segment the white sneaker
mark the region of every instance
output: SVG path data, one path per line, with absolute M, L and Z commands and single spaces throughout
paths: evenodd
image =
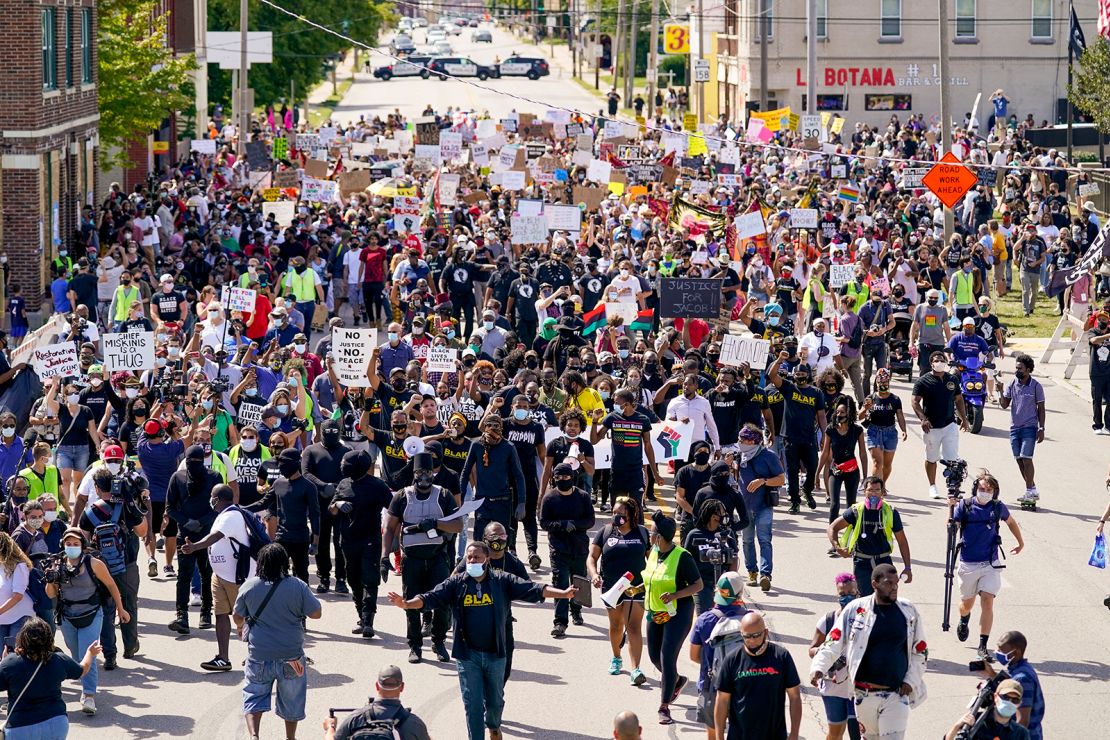
M 1039 494 L 1036 488 L 1034 487 L 1026 490 L 1026 497 L 1030 500 L 1036 501 L 1039 500 Z
M 189 605 L 192 606 L 201 606 L 202 602 L 201 595 L 196 593 L 192 593 L 190 598 Z
M 82 696 L 81 707 L 82 712 L 87 715 L 94 715 L 97 711 L 94 695 L 86 694 Z
M 936 486 L 937 485 L 930 485 L 929 490 L 929 494 L 932 499 L 936 499 L 938 500 L 942 498 Z

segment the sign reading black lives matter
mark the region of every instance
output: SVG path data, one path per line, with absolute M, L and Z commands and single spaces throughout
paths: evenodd
M 105 369 L 109 372 L 155 369 L 155 341 L 153 332 L 123 332 L 121 333 L 104 333 L 101 338 L 103 347 Z
M 662 278 L 660 285 L 660 316 L 667 318 L 696 318 L 715 319 L 719 316 L 722 299 L 722 278 Z
M 337 328 L 332 331 L 332 354 L 335 360 L 334 369 L 336 377 L 341 384 L 348 387 L 369 387 L 370 383 L 367 374 L 371 354 L 377 343 L 377 330 L 370 328 Z

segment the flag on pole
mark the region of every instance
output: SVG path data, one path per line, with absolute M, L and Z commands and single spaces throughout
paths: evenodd
M 1098 13 L 1097 30 L 1099 35 L 1106 38 L 1110 38 L 1110 0 L 1099 0 L 1098 5 Z
M 652 328 L 654 316 L 654 309 L 649 308 L 638 312 L 635 320 L 629 324 L 628 329 L 632 331 L 642 331 L 649 332 Z
M 1086 49 L 1086 41 L 1081 27 L 1079 23 L 1076 11 L 1072 5 L 1070 19 L 1069 46 L 1073 59 L 1078 60 Z M 1101 9 L 1100 11 L 1100 23 L 1101 21 Z
M 583 336 L 588 336 L 599 330 L 605 323 L 606 319 L 605 302 L 599 302 L 595 308 L 589 312 L 585 313 L 582 318 L 585 325 L 583 332 Z
M 837 197 L 838 199 L 852 203 L 858 203 L 861 195 L 860 189 L 850 182 L 849 184 L 841 185 L 838 191 Z

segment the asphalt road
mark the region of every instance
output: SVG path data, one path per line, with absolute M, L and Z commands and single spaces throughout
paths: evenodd
M 488 113 L 495 118 L 503 118 L 515 110 L 542 114 L 546 106 L 560 106 L 595 113 L 603 107 L 601 101 L 565 75 L 560 67 L 552 66 L 551 74 L 534 81 L 521 77 L 505 77 L 481 82 L 474 78 L 441 81 L 433 78 L 407 77 L 383 81 L 362 70 L 355 74 L 355 82 L 334 113 L 334 118 L 341 123 L 356 121 L 362 116 L 384 115 L 397 109 L 405 116 L 417 116 L 430 104 L 441 112 L 448 106 Z M 492 64 L 496 58 L 504 59 L 514 53 L 549 58 L 548 48 L 522 43 L 506 31 L 493 27 L 493 43 L 475 43 L 470 40 L 472 29 L 467 28 L 459 35 L 448 38 L 456 56 L 468 56 L 478 64 Z M 390 64 L 387 46 L 382 46 L 379 52 L 370 52 L 371 69 Z M 415 32 L 414 41 L 419 48 L 424 45 L 424 29 Z M 534 102 L 511 97 L 521 96 Z
M 1029 657 L 1041 674 L 1047 703 L 1047 738 L 1084 737 L 1095 722 L 1093 709 L 1110 700 L 1108 614 L 1101 602 L 1109 589 L 1104 573 L 1088 566 L 1095 522 L 1107 500 L 1103 485 L 1108 441 L 1089 432 L 1087 404 L 1046 380 L 1048 437 L 1037 453 L 1042 506 L 1037 513 L 1014 510 L 1025 534 L 1026 551 L 1008 560 L 993 636 L 1018 628 L 1029 637 Z M 695 697 L 689 687 L 673 708 L 676 724 L 664 732 L 655 722 L 658 673 L 643 661 L 650 680 L 643 688 L 630 687 L 627 675 L 609 677 L 605 616 L 599 609 L 587 610 L 586 623 L 558 641 L 549 636 L 552 605 L 517 606 L 517 648 L 513 677 L 508 687 L 504 729 L 506 738 L 607 738 L 613 715 L 630 708 L 644 720 L 645 737 L 705 736 L 694 722 Z M 173 584 L 143 577 L 140 614 L 141 655 L 102 677 L 98 716 L 89 719 L 72 712 L 76 737 L 112 739 L 169 737 L 230 738 L 246 736 L 240 712 L 240 670 L 212 676 L 197 666 L 214 654 L 214 632 L 195 629 L 187 638 L 171 634 Z M 377 638 L 369 642 L 348 634 L 355 617 L 350 601 L 330 593 L 324 597 L 323 619 L 312 622 L 307 651 L 316 663 L 310 670 L 309 718 L 298 737 L 313 738 L 328 708 L 361 705 L 381 665 L 391 662 L 403 666 L 407 686 L 404 698 L 439 738 L 462 738 L 462 709 L 454 667 L 434 662 L 408 666 L 403 614 L 381 598 Z M 902 512 L 914 559 L 914 582 L 902 586 L 899 597 L 913 601 L 924 615 L 929 647 L 928 700 L 912 713 L 910 738 L 936 737 L 960 715 L 976 686 L 965 665 L 974 658 L 974 639 L 962 644 L 940 630 L 945 536 L 943 503 L 928 500 L 921 464 L 922 444 L 916 422 L 911 421 L 910 439 L 899 448 L 891 483 L 892 502 Z M 828 559 L 823 533 L 828 510 L 819 497 L 818 511 L 795 517 L 776 512 L 774 585 L 770 594 L 752 593 L 750 601 L 768 615 L 773 638 L 789 647 L 804 677 L 810 667 L 805 651 L 819 616 L 833 606 L 833 578 L 848 562 Z M 961 434 L 961 452 L 973 468 L 988 466 L 1001 480 L 1003 500 L 1012 502 L 1022 489 L 1007 443 L 1008 412 L 989 408 L 981 435 Z M 823 738 L 823 713 L 818 695 L 806 686 L 803 738 Z M 263 738 L 282 738 L 280 726 L 271 714 L 264 722 Z M 894 387 L 909 407 L 909 385 L 898 380 Z M 232 661 L 237 664 L 246 655 L 243 645 L 232 644 Z M 683 658 L 683 671 L 693 676 L 697 669 Z M 549 577 L 545 558 L 538 580 Z M 76 707 L 76 688 L 71 689 L 71 709 Z

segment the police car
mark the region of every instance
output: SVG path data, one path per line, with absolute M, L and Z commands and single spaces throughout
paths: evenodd
M 535 80 L 550 74 L 548 62 L 541 58 L 533 58 L 518 56 L 511 56 L 499 64 L 498 71 L 498 76 L 524 76 L 531 80 Z
M 428 56 L 410 55 L 406 60 L 389 65 L 376 68 L 373 73 L 374 77 L 387 81 L 393 77 L 402 77 L 419 76 L 427 80 L 431 73 L 425 68 L 432 57 Z
M 433 58 L 428 65 L 434 73 L 439 73 L 440 80 L 445 80 L 448 76 L 459 77 L 476 77 L 483 81 L 496 74 L 495 69 L 489 66 L 479 64 L 466 57 L 445 57 Z

